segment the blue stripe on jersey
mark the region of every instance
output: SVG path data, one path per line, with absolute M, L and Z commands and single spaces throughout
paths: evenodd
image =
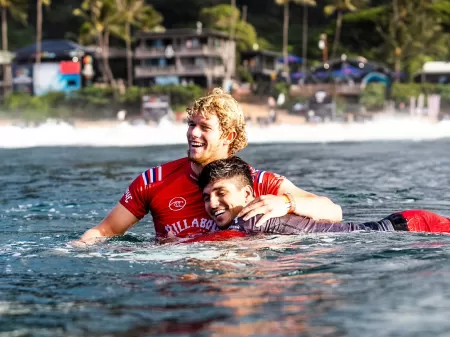
M 158 182 L 162 180 L 162 167 L 160 166 L 156 167 L 154 167 L 142 173 L 142 177 L 144 182 L 144 185 L 147 185 L 153 183 Z
M 263 177 L 265 173 L 265 171 L 254 170 L 256 171 L 254 173 L 257 175 L 254 175 L 254 181 L 255 179 L 257 183 L 260 184 L 263 182 Z

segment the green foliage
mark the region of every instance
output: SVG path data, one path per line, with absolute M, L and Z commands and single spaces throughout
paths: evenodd
M 69 109 L 64 109 L 63 107 L 65 103 L 65 97 L 64 93 L 57 92 L 53 92 L 41 97 L 20 93 L 13 93 L 5 97 L 4 106 L 5 110 L 9 111 L 9 114 L 14 118 L 21 118 L 25 120 L 42 120 L 49 117 L 66 117 Z
M 346 99 L 344 97 L 340 96 L 336 96 L 334 100 L 335 102 L 336 111 L 335 111 L 337 115 L 341 115 L 345 113 L 347 110 L 348 103 Z
M 116 6 L 113 8 L 117 15 L 115 19 L 118 21 L 118 24 L 126 25 L 127 24 L 134 26 L 139 30 L 149 31 L 158 26 L 162 22 L 163 18 L 159 12 L 155 11 L 151 5 L 147 5 L 144 0 L 116 0 Z M 130 32 L 123 28 L 118 36 L 120 39 L 132 41 L 132 36 L 129 36 Z
M 422 93 L 426 96 L 432 94 L 439 94 L 441 97 L 441 105 L 446 106 L 450 106 L 450 85 L 436 85 L 427 83 L 423 84 L 419 83 L 411 83 L 407 84 L 395 83 L 392 89 L 392 97 L 395 102 L 398 103 L 400 102 L 409 103 L 411 97 L 418 97 Z
M 348 55 L 361 55 L 371 60 L 378 61 L 393 67 L 396 61 L 394 52 L 398 47 L 400 51 L 400 69 L 411 74 L 420 69 L 425 60 L 446 60 L 448 56 L 448 46 L 450 42 L 450 0 L 373 0 L 367 8 L 361 7 L 358 0 L 350 0 L 352 4 L 359 9 L 355 12 L 346 12 L 343 17 L 344 22 L 339 45 L 339 53 L 344 52 Z M 258 43 L 260 49 L 268 49 L 280 51 L 282 46 L 282 18 L 283 8 L 275 4 L 275 0 L 247 0 L 237 1 L 239 9 L 234 15 L 229 1 L 193 0 L 153 0 L 144 2 L 153 6 L 154 10 L 164 16 L 164 26 L 175 28 L 194 27 L 199 15 L 214 4 L 220 4 L 215 16 L 200 17 L 207 27 L 216 28 L 228 33 L 230 29 L 230 19 L 236 17 L 236 32 L 241 50 L 253 46 L 254 42 Z M 120 20 L 124 18 L 124 11 L 117 16 L 104 16 L 107 6 L 117 6 L 117 1 L 137 4 L 144 0 L 66 0 L 64 1 L 52 1 L 52 5 L 45 12 L 43 26 L 44 38 L 60 39 L 69 37 L 78 40 L 79 31 L 82 26 L 83 36 L 87 38 L 84 42 L 95 43 L 106 26 L 111 33 L 124 33 L 123 27 L 112 27 L 112 18 Z M 321 52 L 317 45 L 319 34 L 327 32 L 330 43 L 336 31 L 335 22 L 325 16 L 324 9 L 326 5 L 344 3 L 343 0 L 317 1 L 317 7 L 309 7 L 308 48 L 308 59 L 311 64 L 320 63 Z M 30 6 L 28 27 L 17 24 L 22 21 L 21 15 L 14 17 L 8 11 L 8 34 L 11 51 L 35 42 L 35 6 Z M 292 3 L 290 7 L 289 36 L 289 44 L 294 54 L 301 55 L 302 46 L 301 39 L 302 33 L 303 7 Z M 243 22 L 240 17 L 243 5 L 247 5 L 248 10 L 247 21 Z M 74 16 L 73 11 L 76 7 L 81 9 L 85 16 Z M 111 45 L 124 45 L 119 39 L 111 39 Z M 0 0 L 0 3 L 18 3 L 22 0 Z M 394 3 L 398 4 L 398 19 L 395 18 Z M 95 7 L 98 11 L 94 13 L 89 12 L 89 7 Z M 92 13 L 95 20 L 91 23 Z M 23 4 L 32 2 L 24 0 Z M 142 29 L 136 25 L 136 30 Z
M 28 12 L 27 14 L 28 6 L 28 1 L 24 0 L 0 0 L 0 7 L 5 8 L 9 13 L 12 17 L 15 20 L 25 25 L 27 24 Z
M 238 9 L 226 4 L 203 9 L 200 13 L 200 19 L 205 25 L 208 28 L 214 29 L 229 34 L 235 35 L 237 40 L 237 49 L 240 51 L 252 49 L 254 44 L 258 42 L 256 30 L 251 24 L 240 19 L 240 11 Z
M 369 83 L 366 87 L 362 93 L 360 99 L 360 103 L 369 111 L 373 111 L 382 109 L 385 101 L 385 96 L 386 88 L 385 84 L 379 83 Z
M 60 92 L 50 92 L 41 96 L 33 96 L 21 93 L 12 93 L 5 98 L 3 105 L 3 110 L 7 113 L 9 117 L 35 121 L 45 120 L 47 118 L 85 118 L 92 119 L 113 118 L 118 110 L 123 109 L 127 110 L 130 114 L 134 115 L 139 114 L 142 94 L 166 94 L 170 96 L 173 111 L 183 111 L 197 99 L 204 95 L 204 89 L 196 85 L 180 86 L 172 85 L 170 86 L 154 86 L 146 88 L 138 87 L 129 87 L 122 95 L 108 87 L 87 87 L 75 92 L 68 94 Z
M 288 83 L 284 82 L 279 82 L 275 84 L 274 89 L 274 96 L 276 97 L 281 93 L 285 94 L 287 97 L 289 94 L 289 90 L 290 86 Z
M 254 79 L 248 68 L 247 68 L 243 66 L 239 66 L 237 69 L 237 76 L 240 81 L 252 84 L 255 83 Z

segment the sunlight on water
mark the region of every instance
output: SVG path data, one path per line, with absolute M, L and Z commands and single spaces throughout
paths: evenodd
M 0 148 L 21 148 L 41 146 L 138 146 L 180 144 L 185 144 L 186 125 L 182 124 L 172 124 L 168 122 L 162 122 L 158 127 L 152 126 L 132 126 L 126 123 L 118 124 L 114 126 L 104 127 L 93 126 L 91 127 L 77 128 L 67 124 L 55 124 L 49 123 L 33 128 L 25 128 L 14 126 L 0 126 Z M 444 121 L 437 123 L 421 120 L 412 120 L 404 118 L 386 118 L 360 124 L 343 124 L 335 123 L 311 125 L 278 125 L 263 127 L 248 125 L 249 143 L 300 142 L 333 142 L 356 141 L 393 140 L 425 140 L 445 138 L 450 138 L 450 121 Z

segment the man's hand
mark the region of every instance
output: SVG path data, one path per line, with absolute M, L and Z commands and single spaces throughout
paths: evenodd
M 68 242 L 67 245 L 74 248 L 78 248 L 83 249 L 88 247 L 88 244 L 85 242 L 81 240 L 75 240 Z
M 243 217 L 243 220 L 246 221 L 251 218 L 259 214 L 263 214 L 261 217 L 254 226 L 259 227 L 262 225 L 268 220 L 275 217 L 279 217 L 283 216 L 287 214 L 289 204 L 286 203 L 286 198 L 283 196 L 268 195 L 264 195 L 255 199 L 245 206 L 238 215 L 238 217 Z
M 87 248 L 95 244 L 106 242 L 110 237 L 90 237 L 92 238 L 88 238 L 75 240 L 68 242 L 68 246 L 69 245 L 75 248 Z
M 79 240 L 70 242 L 72 246 L 81 248 L 100 242 L 104 242 L 107 238 L 124 234 L 129 228 L 135 224 L 138 220 L 132 213 L 119 203 L 118 203 L 99 225 L 86 231 Z

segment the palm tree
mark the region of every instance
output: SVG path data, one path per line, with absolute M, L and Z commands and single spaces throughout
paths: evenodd
M 48 6 L 50 6 L 51 2 L 51 0 L 37 0 L 37 15 L 36 30 L 37 34 L 36 39 L 36 63 L 39 64 L 41 60 L 41 51 L 42 31 L 42 20 L 43 22 L 42 7 L 43 5 Z
M 121 35 L 121 30 L 119 18 L 120 13 L 118 13 L 115 1 L 111 0 L 105 0 L 101 1 L 95 0 L 84 0 L 80 8 L 75 9 L 73 12 L 74 15 L 83 17 L 85 20 L 81 28 L 80 35 L 80 40 L 85 43 L 91 42 L 92 40 L 96 40 L 101 52 L 103 67 L 103 74 L 106 80 L 110 85 L 114 85 L 114 79 L 113 74 L 109 65 L 109 44 L 110 34 Z
M 334 58 L 336 56 L 337 48 L 339 43 L 342 25 L 343 17 L 343 13 L 349 11 L 353 12 L 357 10 L 357 5 L 362 5 L 365 0 L 332 0 L 332 4 L 325 6 L 324 11 L 326 15 L 330 16 L 337 12 L 336 29 L 332 49 L 331 58 Z
M 119 13 L 121 13 L 119 20 L 123 21 L 124 25 L 124 32 L 119 36 L 126 42 L 127 66 L 127 78 L 128 86 L 133 86 L 133 68 L 132 64 L 131 33 L 131 26 L 137 27 L 138 29 L 149 30 L 157 26 L 162 22 L 162 16 L 157 12 L 150 5 L 146 5 L 144 0 L 116 0 L 116 6 Z
M 297 3 L 295 4 L 300 4 L 315 5 L 315 0 L 275 0 L 276 4 L 285 6 L 284 7 L 284 11 L 283 34 L 283 48 L 284 68 L 288 75 L 288 82 L 290 82 L 289 70 L 288 57 L 288 41 L 289 19 L 289 6 L 290 2 Z
M 8 52 L 8 30 L 7 17 L 9 12 L 12 17 L 25 25 L 27 24 L 27 0 L 0 0 L 1 13 L 2 21 L 2 49 L 4 52 Z M 5 84 L 9 83 L 10 77 L 10 65 L 6 65 L 3 74 L 3 80 Z
M 307 63 L 308 40 L 308 6 L 315 6 L 316 2 L 314 1 L 310 2 L 304 1 L 303 4 L 303 14 L 302 41 L 302 70 L 304 77 L 306 73 Z

